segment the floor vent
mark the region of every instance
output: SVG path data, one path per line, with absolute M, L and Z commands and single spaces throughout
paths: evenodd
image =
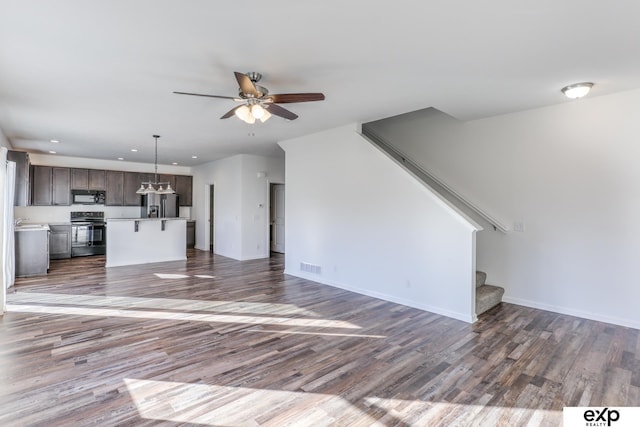
M 320 275 L 322 272 L 321 266 L 307 263 L 301 261 L 300 265 L 300 269 L 301 271 Z

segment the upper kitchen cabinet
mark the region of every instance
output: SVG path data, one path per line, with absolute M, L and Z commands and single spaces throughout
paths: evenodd
M 122 206 L 124 202 L 123 194 L 124 180 L 124 172 L 120 171 L 105 171 L 106 187 L 106 205 L 111 206 Z
M 146 181 L 149 179 L 142 179 L 147 177 L 145 173 L 143 177 L 140 176 L 144 174 L 142 174 L 135 172 L 124 172 L 123 197 L 123 206 L 140 206 L 141 200 L 140 195 L 135 192 L 140 188 L 140 186 L 142 181 Z
M 167 185 L 163 183 L 167 183 L 171 186 L 171 188 L 175 190 L 176 183 L 175 180 L 175 175 L 163 174 L 159 174 L 158 177 L 158 181 L 164 184 L 163 185 L 164 188 Z
M 184 175 L 175 175 L 175 190 L 179 197 L 179 206 L 192 206 L 192 189 L 193 177 Z
M 70 205 L 70 188 L 71 182 L 70 169 L 61 167 L 37 166 L 31 166 L 32 197 L 32 205 L 37 206 L 66 205 Z
M 70 170 L 71 176 L 71 189 L 86 190 L 88 189 L 88 169 L 80 169 L 74 168 Z
M 70 185 L 70 168 L 54 167 L 52 169 L 52 205 L 61 205 L 68 206 L 71 204 Z
M 89 183 L 89 190 L 106 190 L 106 170 L 89 169 L 88 175 Z
M 31 166 L 32 199 L 31 204 L 35 206 L 50 206 L 52 203 L 52 167 L 46 166 Z
M 105 170 L 89 169 L 83 169 L 73 168 L 71 171 L 71 189 L 86 190 L 106 190 L 105 175 Z
M 29 154 L 25 152 L 8 150 L 7 159 L 9 161 L 15 162 L 16 168 L 14 202 L 14 206 L 28 206 L 30 203 L 30 185 Z
M 79 169 L 73 168 L 71 171 L 71 190 L 105 190 L 105 171 L 100 169 Z

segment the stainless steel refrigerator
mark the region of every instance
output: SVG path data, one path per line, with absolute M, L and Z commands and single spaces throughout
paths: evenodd
M 179 216 L 179 198 L 177 194 L 146 194 L 141 196 L 141 218 L 170 218 Z

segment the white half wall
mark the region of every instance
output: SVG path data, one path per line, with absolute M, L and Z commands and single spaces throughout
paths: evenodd
M 196 221 L 196 248 L 208 251 L 209 186 L 214 184 L 214 253 L 239 260 L 266 258 L 270 256 L 269 239 L 269 183 L 284 183 L 284 158 L 275 158 L 251 155 L 237 155 L 193 168 L 194 183 L 193 204 L 191 215 Z
M 375 123 L 375 132 L 454 188 L 487 210 L 522 226 L 524 231 L 505 234 L 478 232 L 477 267 L 488 273 L 488 282 L 505 287 L 504 301 L 627 326 L 640 328 L 640 290 L 637 267 L 640 256 L 640 220 L 640 169 L 637 164 L 640 157 L 640 122 L 635 115 L 640 109 L 640 90 L 598 97 L 586 98 L 549 107 L 467 122 L 459 122 L 443 114 L 434 114 L 433 110 L 412 113 Z
M 358 134 L 356 124 L 280 142 L 286 153 L 286 273 L 371 296 L 471 322 L 475 320 L 475 233 L 477 228 Z

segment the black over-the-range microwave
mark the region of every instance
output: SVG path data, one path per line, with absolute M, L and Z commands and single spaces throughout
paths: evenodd
M 105 205 L 105 191 L 99 190 L 71 190 L 71 204 L 96 205 Z

